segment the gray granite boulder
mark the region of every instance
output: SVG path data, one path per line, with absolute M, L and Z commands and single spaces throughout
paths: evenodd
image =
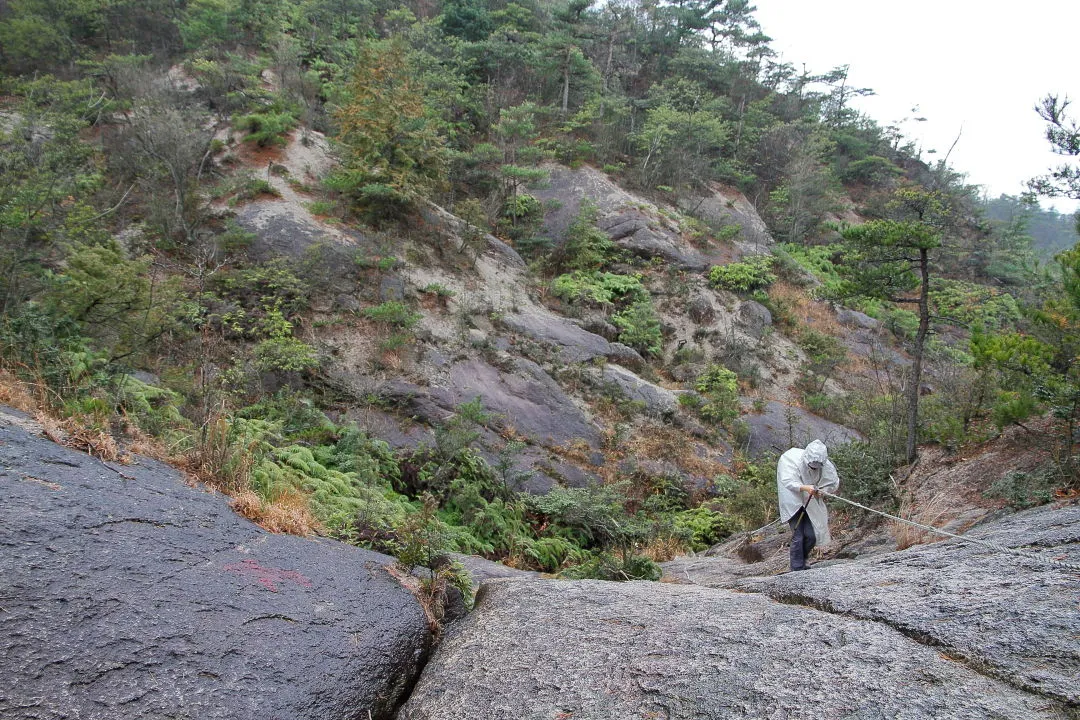
M 748 718 L 792 719 L 799 718 L 1066 718 L 1060 704 L 985 676 L 886 625 L 773 601 L 764 596 L 691 586 L 640 582 L 610 583 L 597 581 L 505 580 L 481 585 L 474 612 L 450 629 L 398 717 L 402 720 L 475 720 L 652 718 L 683 719 Z
M 534 442 L 543 445 L 567 446 L 577 441 L 583 441 L 591 447 L 598 447 L 600 438 L 598 430 L 553 379 L 534 362 L 523 359 L 513 360 L 510 369 L 499 369 L 477 358 L 457 363 L 450 368 L 449 391 L 453 407 L 480 397 L 486 410 L 499 416 L 496 421 L 502 426 L 511 426 L 519 433 Z
M 774 242 L 765 223 L 752 203 L 740 192 L 733 188 L 714 183 L 709 188 L 709 192 L 704 195 L 690 195 L 680 198 L 679 206 L 683 211 L 700 218 L 713 226 L 722 227 L 735 225 L 739 227 L 739 232 L 733 242 L 743 255 L 767 253 Z
M 541 572 L 520 570 L 506 566 L 501 563 L 473 555 L 467 555 L 456 553 L 450 553 L 452 559 L 462 564 L 469 573 L 474 588 L 489 580 L 516 578 L 536 578 L 541 577 Z
M 750 432 L 747 447 L 748 453 L 755 458 L 773 452 L 782 452 L 792 447 L 803 447 L 812 440 L 819 439 L 828 445 L 841 444 L 863 439 L 857 431 L 819 417 L 802 409 L 769 400 L 760 413 L 743 414 L 740 418 L 748 427 Z
M 751 300 L 740 303 L 737 314 L 737 321 L 747 334 L 756 339 L 761 339 L 774 322 L 771 313 L 763 304 Z
M 357 231 L 342 227 L 331 227 L 319 223 L 308 213 L 290 203 L 277 200 L 259 200 L 242 205 L 237 214 L 236 221 L 244 229 L 254 234 L 255 238 L 250 251 L 253 256 L 260 259 L 283 257 L 302 258 L 309 248 L 320 244 L 330 252 L 340 253 L 343 264 L 352 265 L 352 259 L 346 256 L 346 247 L 367 242 L 366 237 Z
M 714 305 L 711 298 L 703 294 L 699 294 L 690 301 L 687 306 L 687 314 L 694 323 L 700 325 L 709 325 L 715 320 L 716 314 Z
M 881 322 L 861 312 L 846 308 L 842 308 L 838 310 L 836 315 L 838 322 L 849 327 L 862 329 L 871 331 L 880 329 L 883 326 Z
M 646 381 L 627 369 L 614 364 L 608 364 L 603 367 L 602 376 L 603 381 L 614 385 L 629 400 L 642 403 L 648 415 L 659 418 L 671 417 L 677 409 L 677 396 L 675 392 Z
M 187 485 L 175 470 L 146 459 L 117 469 L 0 421 L 0 491 L 4 498 L 4 519 L 0 526 L 0 631 L 4 638 L 0 677 L 0 717 L 16 720 L 167 718 L 362 720 L 392 717 L 424 659 L 431 639 L 426 620 L 415 598 L 384 570 L 393 559 L 335 542 L 269 534 L 233 513 L 222 497 Z
M 896 552 L 769 578 L 744 580 L 736 586 L 743 591 L 760 592 L 776 600 L 822 609 L 840 616 L 874 621 L 938 649 L 950 658 L 1021 689 L 1065 703 L 1075 712 L 1080 709 L 1080 615 L 1076 604 L 1079 572 L 953 540 Z M 1058 509 L 1038 508 L 972 529 L 966 536 L 1031 553 L 1037 558 L 1058 559 L 1080 566 L 1080 506 L 1074 505 Z
M 584 362 L 600 357 L 637 365 L 644 364 L 644 360 L 637 352 L 623 344 L 610 342 L 603 337 L 588 331 L 567 319 L 553 314 L 534 312 L 508 314 L 502 318 L 503 325 L 508 329 L 537 341 L 552 345 L 557 351 L 562 362 Z
M 711 263 L 697 251 L 688 245 L 675 233 L 655 225 L 638 210 L 629 209 L 601 218 L 597 226 L 607 233 L 616 244 L 643 258 L 662 258 L 673 265 L 687 270 L 702 271 L 708 268 Z

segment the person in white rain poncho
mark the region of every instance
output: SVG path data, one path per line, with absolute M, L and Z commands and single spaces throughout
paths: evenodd
M 839 479 L 835 466 L 829 459 L 826 445 L 821 440 L 813 440 L 805 449 L 793 448 L 784 453 L 779 459 L 777 467 L 777 479 L 780 520 L 788 522 L 793 534 L 790 550 L 790 570 L 809 570 L 808 558 L 813 548 L 818 544 L 826 544 L 832 540 L 829 533 L 827 507 L 818 491 L 823 490 L 834 494 L 839 487 Z

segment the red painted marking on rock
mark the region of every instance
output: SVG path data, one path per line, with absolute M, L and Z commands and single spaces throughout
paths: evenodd
M 278 584 L 287 581 L 294 582 L 302 587 L 309 588 L 313 586 L 312 580 L 297 571 L 263 567 L 255 559 L 247 559 L 241 562 L 224 566 L 224 570 L 236 573 L 244 577 L 250 578 L 271 592 L 278 592 Z

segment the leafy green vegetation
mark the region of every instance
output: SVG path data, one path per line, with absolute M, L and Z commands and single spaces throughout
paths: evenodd
M 765 287 L 776 281 L 776 276 L 772 271 L 774 259 L 771 255 L 752 256 L 746 260 L 712 267 L 709 272 L 709 282 L 714 288 L 727 291 L 745 293 Z
M 378 282 L 403 264 L 445 260 L 444 251 L 479 257 L 491 232 L 511 243 L 574 312 L 613 322 L 620 340 L 649 358 L 642 373 L 655 382 L 677 381 L 661 363 L 668 331 L 659 316 L 690 295 L 677 271 L 624 254 L 597 224 L 599 209 L 586 201 L 571 220 L 542 188 L 559 174 L 589 164 L 630 190 L 680 207 L 651 218 L 643 205 L 627 210 L 655 230 L 658 222 L 701 247 L 736 239 L 743 224 L 712 226 L 680 214 L 722 182 L 751 196 L 783 251 L 710 268 L 711 287 L 761 297 L 809 358 L 800 385 L 806 405 L 862 431 L 869 440 L 834 454 L 852 496 L 880 506 L 895 502 L 887 470 L 905 457 L 901 433 L 955 446 L 1003 427 L 1046 415 L 1061 467 L 1073 468 L 1079 404 L 1080 267 L 1070 220 L 1005 199 L 980 220 L 973 190 L 944 164 L 928 166 L 900 135 L 853 110 L 846 67 L 813 76 L 776 57 L 747 3 L 504 4 L 454 0 L 424 8 L 323 0 L 17 1 L 0 10 L 0 369 L 45 409 L 99 437 L 142 443 L 231 494 L 241 511 L 274 530 L 328 533 L 429 570 L 429 582 L 462 580 L 444 561 L 446 551 L 476 552 L 521 567 L 580 577 L 657 578 L 650 548 L 698 549 L 770 519 L 775 500 L 770 461 L 737 464 L 739 472 L 714 478 L 708 503 L 675 481 L 616 472 L 607 485 L 556 489 L 542 498 L 517 493 L 522 441 L 476 402 L 464 403 L 422 447 L 401 451 L 341 420 L 370 390 L 343 389 L 326 362 L 336 350 L 317 330 L 375 334 L 377 350 L 406 357 L 424 307 L 461 305 L 463 325 L 493 311 L 472 305 L 472 276 L 451 290 L 432 282 L 418 306 L 378 297 Z M 342 161 L 321 183 L 289 177 L 317 215 L 333 218 L 365 247 L 272 260 L 239 225 L 243 203 L 277 195 L 272 180 L 303 146 L 321 142 L 328 135 Z M 841 396 L 824 392 L 846 355 L 838 340 L 805 326 L 778 278 L 813 284 L 815 297 L 865 310 L 911 346 L 916 363 L 913 382 Z M 678 401 L 737 439 L 738 381 L 716 331 L 702 325 L 676 354 L 696 390 Z M 428 240 L 432 201 L 469 222 L 456 248 Z M 1049 98 L 1039 107 L 1060 150 L 1074 158 L 1075 133 L 1062 102 Z M 1045 498 L 1050 481 L 1015 477 L 995 492 L 1017 506 Z M 640 414 L 608 387 L 600 395 L 620 412 L 609 435 L 622 438 Z M 1078 195 L 1075 169 L 1036 182 L 1044 192 Z M 918 409 L 922 357 L 934 366 L 934 395 Z M 850 209 L 870 222 L 838 232 L 828 218 Z M 1034 274 L 1034 250 L 1063 251 L 1043 274 Z M 582 367 L 559 367 L 559 378 L 586 375 Z M 956 326 L 935 339 L 930 322 Z
M 649 300 L 649 294 L 642 284 L 640 275 L 621 275 L 605 272 L 591 272 L 577 271 L 573 273 L 561 275 L 552 281 L 552 292 L 557 296 L 569 302 L 578 302 L 587 301 L 601 305 L 612 305 L 625 302 L 640 302 Z
M 695 381 L 695 388 L 705 400 L 698 409 L 701 415 L 706 419 L 717 424 L 726 425 L 736 418 L 739 412 L 738 397 L 738 378 L 734 372 L 720 365 L 710 365 L 705 370 Z
M 647 355 L 656 355 L 661 352 L 662 334 L 660 320 L 650 299 L 642 299 L 634 302 L 625 309 L 612 315 L 612 321 L 619 330 L 619 341 Z

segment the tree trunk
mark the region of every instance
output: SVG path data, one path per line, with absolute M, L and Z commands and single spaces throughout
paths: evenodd
M 919 261 L 920 283 L 919 306 L 919 326 L 914 347 L 911 383 L 908 392 L 907 430 L 906 453 L 908 463 L 913 462 L 917 456 L 918 405 L 920 396 L 922 364 L 925 341 L 929 331 L 929 305 L 928 301 L 929 287 L 928 250 L 921 247 Z
M 570 79 L 571 49 L 568 47 L 564 69 L 562 97 L 562 115 L 566 116 L 568 109 L 568 103 Z

